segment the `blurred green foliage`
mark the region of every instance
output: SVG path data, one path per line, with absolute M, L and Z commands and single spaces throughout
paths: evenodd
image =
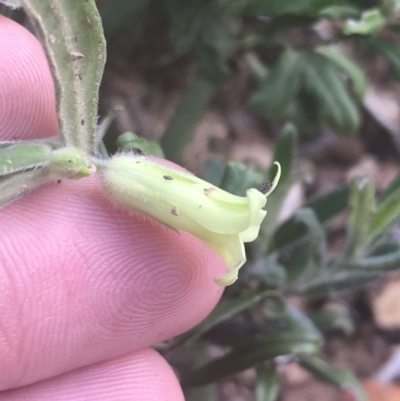
M 389 61 L 395 76 L 400 77 L 400 25 L 398 21 L 398 2 L 394 0 L 269 0 L 191 0 L 137 0 L 133 2 L 124 0 L 108 0 L 100 9 L 110 52 L 117 49 L 126 39 L 128 33 L 140 38 L 143 46 L 157 41 L 163 43 L 153 55 L 155 64 L 170 64 L 183 59 L 193 69 L 192 77 L 162 139 L 162 145 L 167 158 L 179 162 L 184 148 L 198 123 L 208 108 L 216 92 L 224 85 L 233 81 L 236 73 L 235 62 L 241 58 L 247 63 L 253 82 L 253 90 L 248 97 L 247 107 L 268 121 L 293 122 L 301 135 L 315 135 L 323 126 L 329 126 L 341 135 L 355 133 L 361 124 L 360 106 L 368 84 L 366 72 L 353 58 L 355 49 L 382 54 Z
M 286 123 L 275 145 L 274 156 L 282 165 L 282 180 L 267 205 L 268 214 L 262 225 L 259 238 L 247 247 L 248 261 L 236 285 L 227 289 L 221 302 L 211 314 L 195 328 L 163 345 L 162 351 L 178 373 L 189 401 L 218 399 L 215 381 L 254 366 L 257 373 L 255 400 L 276 400 L 279 393 L 278 367 L 282 362 L 278 357 L 286 355 L 320 379 L 338 388 L 347 388 L 358 401 L 366 401 L 366 395 L 351 372 L 333 367 L 320 356 L 325 333 L 337 328 L 351 334 L 355 326 L 350 317 L 342 313 L 322 308 L 305 312 L 293 306 L 287 299 L 292 295 L 323 299 L 338 292 L 358 288 L 383 276 L 387 271 L 400 268 L 400 245 L 390 237 L 390 230 L 400 213 L 400 174 L 381 196 L 377 197 L 370 179 L 362 178 L 310 199 L 287 220 L 281 222 L 278 217 L 284 200 L 293 184 L 306 178 L 304 174 L 292 171 L 299 137 L 314 135 L 327 125 L 339 134 L 353 134 L 360 128 L 362 102 L 368 86 L 367 73 L 353 56 L 358 52 L 380 54 L 387 59 L 395 77 L 400 78 L 400 31 L 398 4 L 395 0 L 194 0 L 138 0 L 134 2 L 123 0 L 108 0 L 100 9 L 110 52 L 118 49 L 130 32 L 145 43 L 159 37 L 163 44 L 154 56 L 154 64 L 163 65 L 183 60 L 192 71 L 191 78 L 161 140 L 161 146 L 168 159 L 179 162 L 197 124 L 208 109 L 215 93 L 235 78 L 235 60 L 242 58 L 246 62 L 250 77 L 247 108 L 266 120 Z M 242 196 L 249 187 L 256 187 L 274 176 L 274 171 L 252 168 L 234 161 L 223 162 L 218 159 L 208 159 L 204 166 L 204 178 L 230 192 Z M 327 251 L 332 219 L 347 212 L 346 242 L 341 251 L 333 255 Z M 208 357 L 207 346 L 210 342 L 230 349 L 224 356 L 217 358 Z M 120 138 L 118 146 L 126 149 L 126 134 Z M 144 142 L 142 150 L 153 153 Z M 135 136 L 134 149 L 140 146 Z

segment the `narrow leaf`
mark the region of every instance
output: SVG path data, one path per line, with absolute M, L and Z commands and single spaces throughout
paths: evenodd
M 395 192 L 399 189 L 400 189 L 400 172 L 389 184 L 385 189 L 380 195 L 378 198 L 380 203 L 384 201 Z
M 369 232 L 370 236 L 376 236 L 382 233 L 389 228 L 391 225 L 400 214 L 400 188 L 393 192 L 381 202 L 377 206 L 377 210 L 370 223 Z
M 339 131 L 343 133 L 353 132 L 360 126 L 360 114 L 358 108 L 347 89 L 340 74 L 340 71 L 333 62 L 318 54 L 307 52 L 303 52 L 301 57 L 306 90 L 318 103 L 318 119 L 322 122 L 326 121 L 330 123 Z
M 57 96 L 57 108 L 62 139 L 67 146 L 76 147 L 85 153 L 95 153 L 95 129 L 97 121 L 97 114 L 98 92 L 105 61 L 105 43 L 100 18 L 94 0 L 77 1 L 73 0 L 20 0 L 30 18 L 45 49 L 51 68 Z
M 52 176 L 48 167 L 40 167 L 36 169 L 19 172 L 2 177 L 0 177 L 0 207 L 9 203 L 21 196 L 26 194 L 33 189 L 51 180 Z
M 383 273 L 379 271 L 366 271 L 352 270 L 350 271 L 344 271 L 333 273 L 327 273 L 320 276 L 313 280 L 311 280 L 306 284 L 299 286 L 295 289 L 295 292 L 300 293 L 305 293 L 311 295 L 323 295 L 338 292 L 363 286 L 383 276 Z
M 349 370 L 336 368 L 331 365 L 317 355 L 307 354 L 298 354 L 298 361 L 299 365 L 306 369 L 323 381 L 328 383 L 338 388 L 347 390 L 351 392 L 355 398 L 355 401 L 368 401 L 366 394 L 362 386 L 355 376 Z
M 29 143 L 17 142 L 19 143 L 8 143 L 8 145 L 2 144 L 0 142 L 0 178 L 4 176 L 18 172 L 41 167 L 49 164 L 51 148 L 43 144 Z
M 279 393 L 279 386 L 280 388 L 279 378 L 277 370 L 273 367 L 266 367 L 260 364 L 257 368 L 257 379 L 255 393 L 255 401 L 276 401 Z
M 375 210 L 374 190 L 370 180 L 365 178 L 354 180 L 351 185 L 350 204 L 350 209 L 347 227 L 347 241 L 346 248 L 344 252 L 344 260 L 353 261 L 358 257 L 362 255 L 366 248 L 370 224 Z
M 279 291 L 269 290 L 261 291 L 257 290 L 235 298 L 221 301 L 206 319 L 205 319 L 199 324 L 188 332 L 179 337 L 174 345 L 174 348 L 182 345 L 188 341 L 194 341 L 207 331 L 219 324 L 228 320 L 245 310 L 257 304 L 263 300 L 269 298 L 275 301 L 279 305 L 281 309 L 284 309 L 285 303 Z
M 367 78 L 363 70 L 354 62 L 346 56 L 339 50 L 331 46 L 321 46 L 317 48 L 317 52 L 321 54 L 334 62 L 340 68 L 345 71 L 348 75 L 352 83 L 353 91 L 358 98 L 362 100 L 365 94 L 368 85 Z
M 351 263 L 344 263 L 344 267 L 351 269 L 360 269 L 371 270 L 386 271 L 395 270 L 400 268 L 400 249 L 382 254 L 369 256 Z
M 252 95 L 248 103 L 249 107 L 267 118 L 274 120 L 282 119 L 286 115 L 290 103 L 300 88 L 300 74 L 298 58 L 298 53 L 287 48 L 282 54 L 266 79 Z
M 295 353 L 314 353 L 318 351 L 320 346 L 320 339 L 313 333 L 282 332 L 278 333 L 261 335 L 253 339 L 248 339 L 245 346 L 235 348 L 232 352 L 223 357 L 213 361 L 208 364 L 184 373 L 181 378 L 181 382 L 184 387 L 192 387 L 207 384 L 221 379 L 225 377 L 249 368 L 280 355 Z

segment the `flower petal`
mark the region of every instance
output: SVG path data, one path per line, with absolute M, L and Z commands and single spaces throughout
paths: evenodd
M 246 260 L 244 245 L 239 235 L 222 235 L 214 234 L 203 240 L 202 241 L 218 254 L 224 261 L 228 268 L 228 272 L 221 275 L 216 281 L 217 284 L 225 286 L 233 283 L 237 279 L 239 270 Z

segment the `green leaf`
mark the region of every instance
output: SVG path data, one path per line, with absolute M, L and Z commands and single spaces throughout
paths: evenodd
M 285 315 L 281 316 L 281 321 L 290 328 L 291 331 L 296 332 L 312 333 L 319 338 L 320 342 L 322 342 L 323 338 L 322 334 L 309 317 L 302 311 L 298 308 L 289 303 L 288 302 Z
M 325 295 L 355 288 L 363 286 L 379 278 L 383 277 L 383 273 L 379 271 L 366 271 L 352 270 L 350 271 L 328 272 L 321 275 L 315 279 L 309 281 L 308 283 L 297 286 L 294 292 L 312 295 Z
M 98 90 L 103 72 L 105 60 L 105 43 L 100 18 L 94 0 L 77 1 L 73 0 L 20 0 L 30 18 L 45 49 L 50 65 L 56 89 L 59 124 L 63 141 L 68 146 L 76 147 L 85 153 L 91 153 L 95 151 L 95 130 L 97 119 Z
M 44 144 L 19 142 L 11 143 L 10 142 L 5 145 L 0 143 L 0 177 L 3 177 L 7 175 L 28 170 L 36 169 L 41 167 L 48 166 L 50 158 L 51 151 L 50 147 Z
M 195 76 L 185 91 L 175 111 L 161 140 L 161 146 L 165 154 L 166 158 L 175 162 L 179 163 L 181 159 L 184 148 L 191 138 L 195 128 L 205 113 L 212 98 L 216 90 L 215 86 L 207 80 L 199 76 Z
M 279 245 L 279 253 L 278 262 L 286 268 L 288 278 L 287 283 L 293 283 L 314 277 L 318 270 L 324 267 L 325 261 L 324 260 L 326 253 L 326 238 L 324 230 L 317 218 L 314 212 L 310 209 L 298 209 L 295 214 L 292 227 L 293 231 L 289 233 L 285 230 L 285 225 L 282 224 L 283 230 L 279 229 L 274 238 L 274 246 Z
M 400 215 L 400 188 L 399 188 L 384 199 L 383 201 L 379 202 L 376 208 L 376 212 L 372 219 L 370 223 L 369 229 L 369 233 L 371 236 L 375 236 L 379 235 L 390 228 L 390 227 Z
M 351 184 L 350 203 L 350 208 L 347 227 L 346 247 L 344 253 L 344 259 L 351 262 L 356 260 L 358 257 L 363 255 L 367 244 L 369 229 L 375 210 L 375 203 L 373 186 L 370 180 L 366 178 L 355 179 Z
M 307 279 L 307 277 L 314 276 L 319 267 L 316 264 L 312 256 L 312 249 L 311 245 L 306 242 L 301 242 L 292 247 L 280 255 L 279 256 L 278 261 L 280 265 L 284 266 L 286 273 L 287 279 L 286 281 L 288 284 Z
M 118 137 L 117 142 L 117 147 L 121 150 L 134 150 L 134 151 L 138 149 L 146 153 L 160 158 L 164 158 L 163 152 L 159 144 L 153 141 L 151 141 L 139 136 L 132 132 L 126 132 Z
M 368 85 L 366 74 L 364 72 L 358 65 L 346 56 L 339 50 L 331 46 L 321 46 L 317 48 L 317 52 L 321 54 L 331 60 L 348 75 L 351 80 L 354 94 L 358 97 L 359 101 L 363 99 Z
M 314 211 L 309 208 L 302 208 L 297 210 L 292 218 L 281 225 L 274 235 L 273 242 L 273 246 L 272 250 L 280 249 L 289 245 L 294 246 L 299 245 L 304 246 L 304 242 L 312 243 L 316 246 L 315 251 L 322 257 L 326 250 L 325 233 Z M 294 243 L 298 241 L 298 245 Z
M 385 189 L 380 195 L 378 198 L 379 199 L 379 203 L 383 202 L 390 196 L 399 189 L 400 189 L 400 172 L 389 184 Z
M 354 324 L 348 315 L 333 309 L 322 309 L 315 311 L 311 312 L 308 316 L 317 327 L 322 333 L 327 333 L 333 330 L 342 330 L 347 336 L 354 332 Z
M 244 12 L 248 14 L 254 14 L 258 15 L 260 14 L 277 15 L 290 14 L 312 16 L 317 16 L 319 12 L 329 6 L 342 5 L 346 3 L 346 0 L 304 0 L 300 1 L 286 0 L 271 0 L 267 1 L 253 0 L 249 0 L 245 9 Z
M 321 380 L 330 384 L 340 389 L 344 389 L 350 391 L 355 398 L 355 401 L 368 401 L 367 396 L 362 386 L 355 376 L 349 370 L 336 368 L 331 365 L 317 355 L 307 354 L 298 354 L 298 364 L 312 373 Z
M 319 195 L 309 200 L 304 206 L 304 208 L 312 210 L 320 223 L 325 223 L 342 211 L 348 206 L 348 202 L 350 190 L 348 185 L 346 185 L 335 189 L 325 194 Z M 307 244 L 308 238 L 307 236 L 308 232 L 305 226 L 299 222 L 297 215 L 296 214 L 280 225 L 274 234 L 273 241 L 270 247 L 270 251 L 277 250 L 287 247 L 298 247 Z
M 309 52 L 303 52 L 301 57 L 302 63 L 303 78 L 305 82 L 305 90 L 315 101 L 317 115 L 316 118 L 321 123 L 327 121 L 336 129 L 340 132 L 345 133 L 353 132 L 360 126 L 360 114 L 357 106 L 348 91 L 344 83 L 339 70 L 334 63 L 321 55 Z
M 345 35 L 359 34 L 364 35 L 370 34 L 379 30 L 383 28 L 386 24 L 386 20 L 379 9 L 373 8 L 374 9 L 367 10 L 363 12 L 360 20 L 349 20 L 343 25 L 342 30 Z
M 285 307 L 285 302 L 281 295 L 278 291 L 270 290 L 261 291 L 257 290 L 243 295 L 237 298 L 222 300 L 211 313 L 208 317 L 195 327 L 186 333 L 179 337 L 173 347 L 180 346 L 189 341 L 194 341 L 207 331 L 219 324 L 228 320 L 247 309 L 259 303 L 266 298 L 270 298 L 283 310 Z
M 295 353 L 314 353 L 318 351 L 320 346 L 320 341 L 319 337 L 313 333 L 297 332 L 279 332 L 279 333 L 260 335 L 256 338 L 251 339 L 247 339 L 246 344 L 236 348 L 226 355 L 205 365 L 182 374 L 181 383 L 183 387 L 193 387 L 211 383 L 233 374 L 249 368 L 280 355 Z
M 185 392 L 185 401 L 217 401 L 219 400 L 218 393 L 218 386 L 215 384 L 209 384 L 209 385 L 193 388 L 187 389 Z
M 383 243 L 369 256 L 358 260 L 354 262 L 350 263 L 344 263 L 344 267 L 351 269 L 358 269 L 373 270 L 384 271 L 395 270 L 400 268 L 400 247 L 398 243 Z
M 247 189 L 254 187 L 258 187 L 263 181 L 263 173 L 254 169 L 252 169 L 239 162 L 230 161 L 226 165 L 222 179 L 220 185 L 220 187 L 226 191 L 239 196 L 245 196 Z
M 285 268 L 278 261 L 278 256 L 275 252 L 271 254 L 267 254 L 267 256 L 261 257 L 256 258 L 255 262 L 250 267 L 243 271 L 242 276 L 243 280 L 255 280 L 259 283 L 263 283 L 269 287 L 267 288 L 278 288 L 283 287 L 287 280 L 287 273 Z
M 208 158 L 205 162 L 203 166 L 203 175 L 205 180 L 216 186 L 221 187 L 221 183 L 225 172 L 226 167 L 225 163 L 216 158 Z
M 360 15 L 360 10 L 357 8 L 353 6 L 349 5 L 343 5 L 341 6 L 328 6 L 330 7 L 325 8 L 319 12 L 319 16 L 325 18 L 337 19 L 352 18 L 358 18 Z
M 173 366 L 192 366 L 208 362 L 209 358 L 208 356 L 209 352 L 208 346 L 205 342 L 197 341 L 195 347 L 183 349 L 169 354 L 168 357 L 168 362 Z M 185 401 L 218 401 L 218 386 L 214 383 L 208 385 L 194 388 L 184 389 Z
M 0 207 L 9 203 L 32 190 L 47 182 L 52 180 L 53 178 L 49 168 L 45 166 L 41 167 L 38 167 L 31 170 L 22 171 L 0 177 Z
M 262 365 L 258 365 L 256 370 L 257 374 L 255 394 L 255 401 L 276 401 L 278 397 L 280 385 L 279 380 L 279 376 L 276 368 L 272 367 L 266 367 Z
M 290 103 L 300 88 L 300 82 L 299 57 L 298 53 L 290 49 L 286 49 L 282 54 L 278 61 L 272 69 L 266 79 L 252 95 L 248 103 L 250 108 L 258 112 L 265 117 L 274 120 L 282 119 L 286 114 Z
M 317 195 L 309 200 L 305 203 L 304 207 L 312 209 L 322 224 L 328 221 L 344 210 L 348 206 L 350 190 L 348 184 L 338 187 L 329 192 L 319 195 Z

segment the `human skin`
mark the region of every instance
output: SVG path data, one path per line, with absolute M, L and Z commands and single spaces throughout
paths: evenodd
M 104 194 L 96 176 L 76 181 L 51 182 L 0 210 L 0 401 L 95 400 L 181 401 L 183 397 L 178 381 L 168 363 L 150 346 L 186 331 L 202 320 L 214 308 L 223 291 L 213 280 L 226 270 L 222 260 L 196 238 L 185 232 L 179 234 L 139 214 L 118 208 Z M 26 140 L 55 135 L 58 131 L 52 80 L 42 48 L 34 36 L 13 21 L 0 15 L 0 140 Z

